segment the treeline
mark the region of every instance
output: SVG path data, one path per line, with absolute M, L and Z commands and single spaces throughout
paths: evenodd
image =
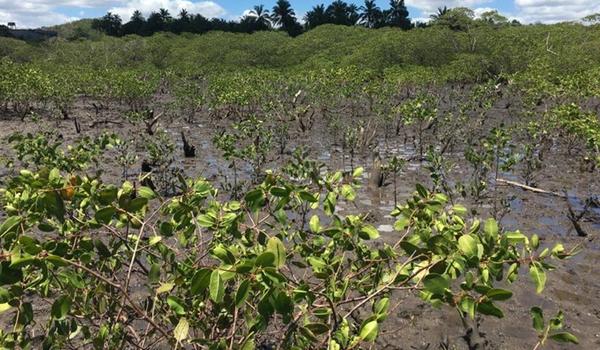
M 372 28 L 394 27 L 406 30 L 416 27 L 426 27 L 426 23 L 413 23 L 409 17 L 409 13 L 404 0 L 391 0 L 387 9 L 380 9 L 374 0 L 365 0 L 361 7 L 341 0 L 334 1 L 327 6 L 323 4 L 314 6 L 304 17 L 301 25 L 289 1 L 279 0 L 271 10 L 262 5 L 257 5 L 238 21 L 229 21 L 218 18 L 209 19 L 199 14 L 191 14 L 184 9 L 175 17 L 166 9 L 155 10 L 146 19 L 140 11 L 135 11 L 126 24 L 118 14 L 109 13 L 93 22 L 93 28 L 111 36 L 121 36 L 134 34 L 142 36 L 149 36 L 158 32 L 169 32 L 178 34 L 186 32 L 199 34 L 214 31 L 241 33 L 253 33 L 259 31 L 280 30 L 295 36 L 324 24 L 331 24 Z M 455 30 L 463 30 L 468 27 L 479 24 L 519 24 L 515 21 L 509 23 L 508 19 L 494 11 L 484 13 L 479 19 L 475 19 L 473 11 L 467 8 L 449 9 L 445 7 L 432 16 L 432 24 L 440 24 L 447 25 Z
M 183 72 L 197 76 L 216 73 L 261 69 L 302 72 L 302 74 L 323 69 L 352 67 L 381 74 L 389 69 L 428 75 L 437 80 L 481 81 L 499 74 L 517 72 L 543 63 L 557 72 L 569 74 L 600 64 L 600 27 L 565 23 L 553 25 L 501 26 L 484 25 L 472 27 L 465 31 L 453 30 L 448 26 L 439 25 L 405 31 L 389 28 L 373 30 L 357 26 L 324 25 L 293 38 L 281 31 L 263 31 L 252 34 L 213 32 L 205 34 L 187 34 L 159 33 L 149 37 L 133 35 L 122 37 L 103 36 L 90 40 L 64 40 L 60 37 L 40 44 L 31 44 L 10 38 L 0 38 L 0 58 L 17 63 L 32 63 L 47 67 L 90 67 L 97 70 L 117 68 L 151 71 Z

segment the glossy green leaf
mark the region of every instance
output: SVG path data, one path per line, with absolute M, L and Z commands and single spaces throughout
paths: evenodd
M 499 318 L 503 318 L 505 316 L 504 315 L 501 309 L 500 309 L 494 305 L 492 301 L 487 301 L 477 304 L 477 312 L 482 313 L 480 314 L 494 316 Z
M 267 252 L 264 252 L 256 258 L 255 265 L 259 267 L 276 267 L 275 262 L 276 262 L 276 258 L 274 253 L 269 251 L 265 251 Z
M 376 320 L 372 320 L 363 324 L 360 330 L 359 335 L 360 339 L 364 341 L 370 342 L 374 341 L 377 337 L 378 333 L 378 323 Z
M 477 246 L 478 242 L 476 238 L 473 236 L 468 234 L 461 236 L 458 240 L 458 246 L 461 253 L 469 258 L 471 258 L 477 256 L 478 250 Z
M 569 343 L 578 344 L 579 342 L 578 338 L 576 337 L 572 334 L 568 332 L 558 332 L 560 333 L 550 334 L 549 338 L 555 341 L 565 343 Z
M 362 239 L 369 240 L 373 240 L 379 238 L 379 233 L 376 228 L 370 225 L 366 225 L 361 228 L 359 234 Z
M 240 285 L 236 293 L 235 300 L 235 304 L 238 308 L 243 305 L 243 304 L 247 299 L 249 295 L 250 289 L 250 281 L 248 280 L 244 280 Z
M 267 241 L 266 250 L 274 254 L 275 260 L 275 267 L 281 268 L 285 263 L 286 259 L 286 251 L 285 247 L 279 238 L 275 237 L 272 237 Z
M 536 266 L 536 264 L 531 264 L 533 265 L 530 265 L 529 273 L 532 280 L 536 286 L 536 291 L 539 295 L 542 292 L 545 286 L 546 282 L 546 274 L 541 267 Z
M 183 301 L 179 298 L 175 296 L 168 296 L 166 302 L 167 300 L 167 303 L 170 307 L 176 314 L 180 316 L 185 314 L 185 306 Z
M 210 283 L 209 287 L 210 297 L 215 303 L 222 303 L 224 298 L 225 290 L 224 283 L 222 279 L 218 270 L 213 270 L 210 276 Z
M 541 308 L 537 307 L 532 307 L 530 311 L 531 317 L 532 317 L 533 327 L 536 331 L 541 332 L 544 330 L 545 324 L 543 316 L 543 312 Z
M 96 212 L 95 217 L 96 221 L 101 224 L 108 225 L 111 221 L 113 217 L 116 213 L 116 209 L 113 207 L 106 207 L 102 209 L 101 209 Z
M 430 292 L 436 295 L 441 295 L 445 293 L 446 289 L 448 289 L 450 285 L 449 281 L 445 277 L 435 273 L 431 273 L 423 278 L 423 285 L 426 291 Z

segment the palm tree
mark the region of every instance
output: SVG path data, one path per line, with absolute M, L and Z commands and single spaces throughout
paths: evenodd
M 135 10 L 132 15 L 129 21 L 123 27 L 123 35 L 135 34 L 140 35 L 144 35 L 144 31 L 143 31 L 146 21 L 140 10 Z
M 258 5 L 253 7 L 253 9 L 249 12 L 249 16 L 254 18 L 256 26 L 261 28 L 268 29 L 271 27 L 271 22 L 269 14 L 269 10 L 265 9 L 264 5 Z
M 330 4 L 327 8 L 326 13 L 330 17 L 333 24 L 344 25 L 354 25 L 358 19 L 357 8 L 355 5 L 349 5 L 345 2 L 341 0 L 336 0 Z
M 320 25 L 331 23 L 331 20 L 327 14 L 325 6 L 322 4 L 314 6 L 310 11 L 309 10 L 306 14 L 304 18 L 306 29 L 313 29 Z
M 360 21 L 360 17 L 359 8 L 358 6 L 354 4 L 350 4 L 347 8 L 347 14 L 350 25 L 355 25 Z
M 160 9 L 159 10 L 159 15 L 163 23 L 167 23 L 171 22 L 172 18 L 168 10 L 163 8 L 162 8 Z
M 135 10 L 132 15 L 130 19 L 131 22 L 144 22 L 145 20 L 145 19 L 141 11 L 137 10 Z
M 179 14 L 179 19 L 182 21 L 186 21 L 186 22 L 190 20 L 189 14 L 187 10 L 186 9 L 182 9 Z
M 375 0 L 365 0 L 364 5 L 359 8 L 361 12 L 360 17 L 360 22 L 364 25 L 369 28 L 374 28 L 378 26 L 381 21 L 382 15 L 381 9 L 376 5 Z
M 289 34 L 293 36 L 300 34 L 302 29 L 300 25 L 296 20 L 295 13 L 290 4 L 288 0 L 278 0 L 276 4 L 272 10 L 271 18 L 275 25 L 279 26 L 283 30 Z
M 295 11 L 291 8 L 291 4 L 286 0 L 278 0 L 276 4 L 273 8 L 271 18 L 276 25 L 283 27 L 287 23 L 289 23 L 295 20 Z
M 445 5 L 442 9 L 440 6 L 437 10 L 437 13 L 430 15 L 430 18 L 435 21 L 436 20 L 438 20 L 445 16 L 449 11 L 449 10 Z
M 394 27 L 398 27 L 406 30 L 412 28 L 412 23 L 408 17 L 409 13 L 405 5 L 405 0 L 390 0 L 390 9 L 385 12 L 386 16 L 386 21 L 389 26 Z

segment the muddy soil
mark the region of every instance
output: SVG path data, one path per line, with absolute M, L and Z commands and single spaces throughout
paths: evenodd
M 589 236 L 579 238 L 568 218 L 565 199 L 532 192 L 509 186 L 498 186 L 494 198 L 510 198 L 507 213 L 502 217 L 501 224 L 508 229 L 518 229 L 527 234 L 538 234 L 547 246 L 561 241 L 568 247 L 580 244 L 582 249 L 579 255 L 560 264 L 555 271 L 549 273 L 547 287 L 542 295 L 538 295 L 525 270 L 512 289 L 515 297 L 501 305 L 506 315 L 503 319 L 486 318 L 479 323 L 479 336 L 488 349 L 533 349 L 537 339 L 531 325 L 529 310 L 530 306 L 541 306 L 548 318 L 560 309 L 564 311 L 569 331 L 580 339 L 580 346 L 548 344 L 548 349 L 600 349 L 600 282 L 596 267 L 600 265 L 600 208 L 593 208 L 580 224 Z M 396 305 L 383 326 L 382 335 L 373 348 L 384 349 L 468 349 L 470 340 L 456 311 L 447 307 L 435 309 L 423 302 L 416 296 L 397 293 L 394 299 Z M 162 120 L 159 126 L 167 131 L 178 146 L 176 166 L 182 168 L 188 177 L 204 177 L 214 182 L 217 187 L 229 170 L 212 141 L 216 129 L 206 115 L 199 115 L 192 124 L 176 118 Z M 0 116 L 0 157 L 12 155 L 6 138 L 14 132 L 36 132 L 54 129 L 61 133 L 67 145 L 83 135 L 96 135 L 104 131 L 113 132 L 127 139 L 141 139 L 144 135 L 143 125 L 134 126 L 113 113 L 105 118 L 118 122 L 91 127 L 93 111 L 85 101 L 80 101 L 72 115 L 78 116 L 82 130 L 80 135 L 75 132 L 73 121 L 56 119 L 47 115 L 35 122 L 21 122 L 12 118 Z M 559 144 L 548 154 L 543 167 L 536 178 L 536 187 L 560 193 L 566 191 L 571 205 L 577 210 L 582 208 L 585 198 L 600 194 L 600 181 L 598 174 L 582 171 L 577 157 L 570 156 Z M 339 208 L 342 213 L 370 212 L 373 224 L 378 227 L 383 238 L 392 242 L 396 237 L 391 228 L 393 220 L 389 215 L 395 204 L 391 185 L 380 188 L 369 184 L 369 173 L 373 171 L 372 156 L 365 155 L 355 160 L 355 165 L 365 166 L 364 184 L 355 205 Z M 323 162 L 331 169 L 348 168 L 351 162 L 343 154 L 340 146 L 333 143 L 322 120 L 308 133 L 293 133 L 290 137 L 284 155 L 278 156 L 275 149 L 267 167 L 276 168 L 286 161 L 294 148 L 301 145 L 309 147 L 312 158 Z M 416 183 L 432 184 L 424 161 L 415 158 L 415 147 L 402 136 L 392 136 L 384 147 L 380 141 L 379 153 L 416 159 L 408 162 L 398 180 L 398 198 L 400 204 L 412 193 Z M 102 159 L 103 181 L 119 183 L 123 180 L 122 171 L 116 160 L 115 152 L 110 151 Z M 454 165 L 450 173 L 450 181 L 462 181 L 470 174 L 460 147 L 447 156 Z M 454 199 L 478 211 L 479 216 L 488 216 L 492 211 L 490 200 L 479 205 L 458 197 Z M 184 158 L 180 136 L 182 130 L 197 149 L 195 158 Z M 139 159 L 130 171 L 130 179 L 136 179 L 145 153 L 144 148 L 137 148 Z M 510 122 L 509 112 L 499 107 L 489 122 L 500 120 Z M 517 173 L 507 173 L 500 176 L 515 181 L 522 181 Z M 0 182 L 10 171 L 3 167 L 0 171 Z

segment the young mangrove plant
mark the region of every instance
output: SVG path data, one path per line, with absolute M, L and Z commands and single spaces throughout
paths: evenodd
M 560 244 L 542 249 L 537 236 L 528 237 L 518 231 L 502 231 L 495 220 L 468 219 L 464 206 L 448 204 L 446 196 L 431 192 L 419 184 L 413 197 L 393 211 L 396 232 L 390 241 L 380 241 L 378 230 L 366 222 L 364 215 L 341 215 L 337 210 L 338 204 L 356 199 L 357 181 L 338 172 L 319 173 L 311 164 L 295 163 L 296 174 L 307 174 L 299 182 L 273 171 L 237 201 L 218 201 L 216 191 L 205 179 L 186 180 L 179 196 L 162 200 L 150 188 L 133 186 L 129 181 L 117 186 L 84 176 L 72 176 L 55 168 L 45 172 L 19 171 L 0 192 L 0 202 L 6 215 L 0 222 L 1 270 L 0 311 L 12 326 L 0 332 L 0 345 L 9 348 L 63 348 L 88 346 L 95 349 L 114 348 L 178 348 L 247 349 L 271 346 L 288 349 L 345 349 L 370 347 L 380 334 L 381 327 L 392 310 L 392 293 L 414 294 L 434 306 L 449 305 L 467 320 L 482 316 L 503 318 L 502 303 L 513 296 L 509 286 L 527 270 L 539 294 L 544 290 L 551 261 L 567 258 L 573 254 Z M 578 342 L 574 336 L 561 330 L 562 322 L 552 320 L 546 329 L 536 308 L 533 327 L 540 333 L 540 345 L 549 340 Z M 311 218 L 307 222 L 296 219 L 303 213 Z M 43 330 L 43 340 L 35 336 Z
M 437 103 L 433 97 L 425 95 L 423 95 L 416 98 L 406 101 L 397 108 L 397 112 L 401 115 L 404 126 L 415 126 L 415 148 L 418 152 L 419 159 L 423 159 L 425 146 L 424 141 L 424 134 L 426 130 L 432 127 L 437 115 Z

